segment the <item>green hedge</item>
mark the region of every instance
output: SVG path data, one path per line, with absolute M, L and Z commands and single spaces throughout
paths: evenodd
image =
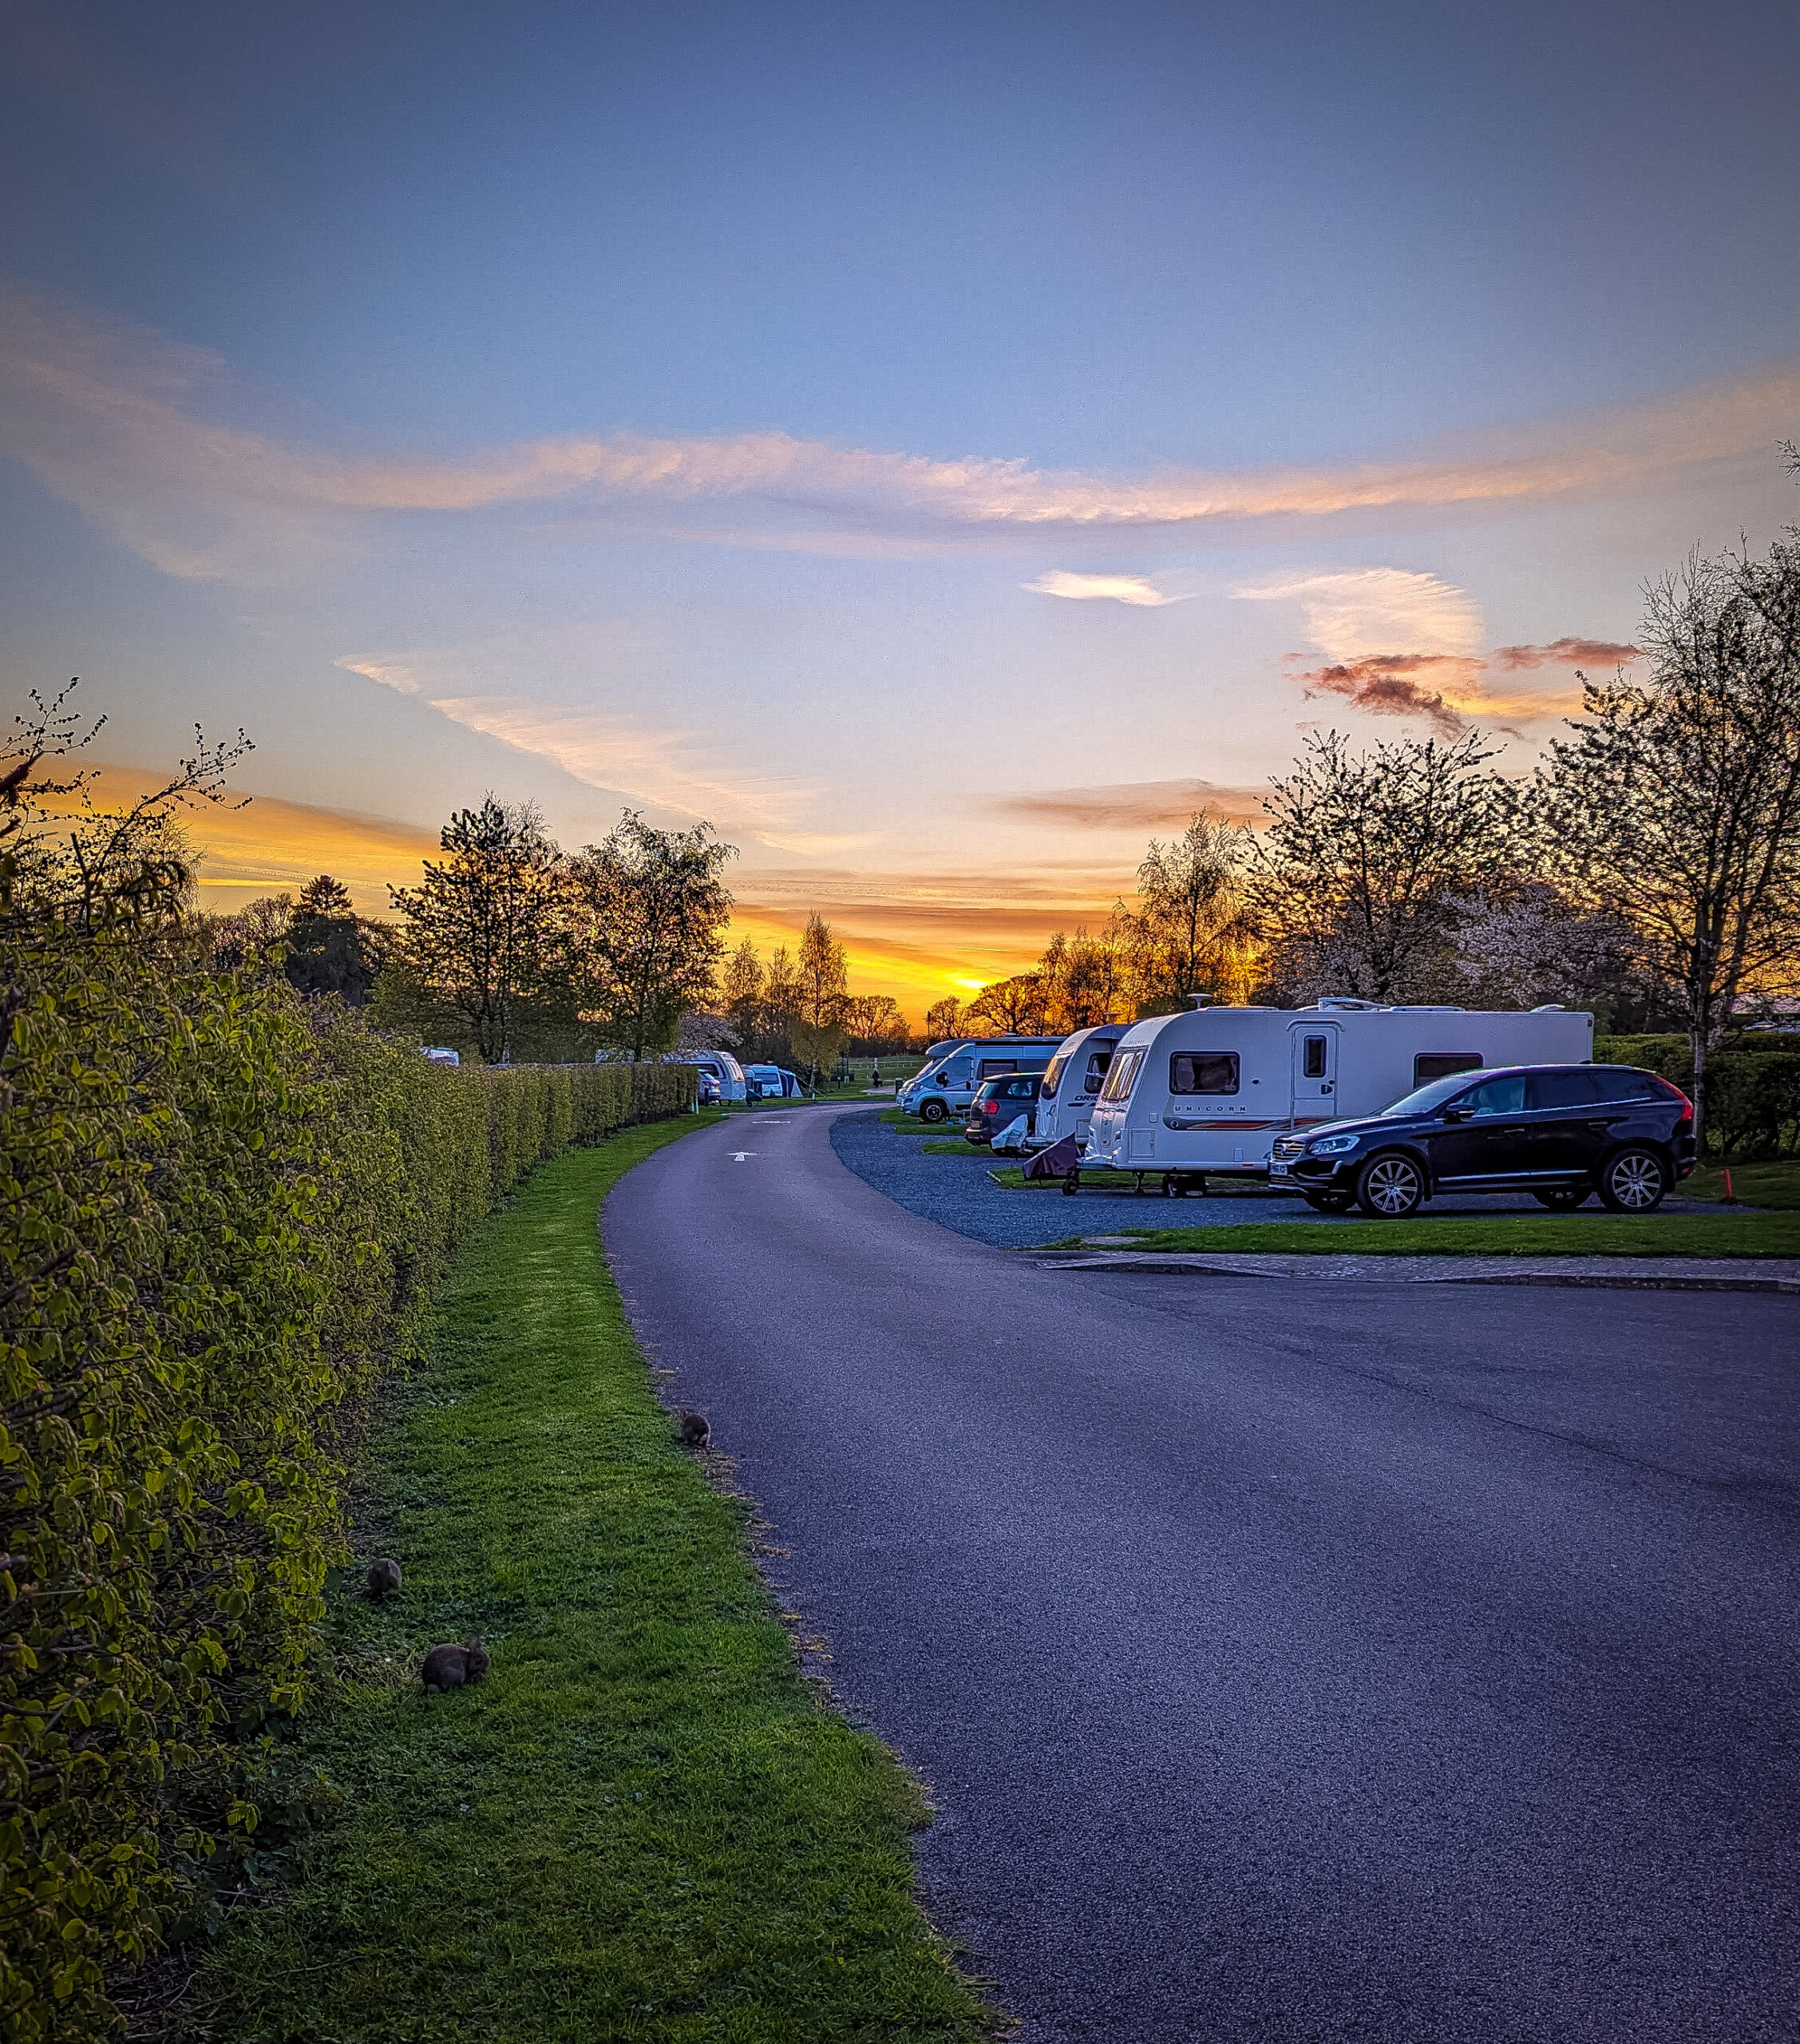
M 207 1864 L 255 1825 L 253 1786 L 264 1721 L 299 1708 L 307 1693 L 326 1567 L 346 1557 L 342 1500 L 346 1416 L 380 1372 L 415 1345 L 433 1286 L 479 1219 L 537 1165 L 568 1147 L 691 1105 L 696 1075 L 686 1066 L 445 1069 L 341 1013 L 316 1020 L 285 985 L 193 969 L 123 934 L 7 945 L 0 969 L 0 2033 L 25 2043 L 93 2036 L 117 2022 L 105 1991 L 107 1971 L 143 1958 L 205 1883 Z
M 1737 1036 L 1707 1060 L 1703 1121 L 1707 1153 L 1726 1160 L 1766 1160 L 1800 1154 L 1800 1037 L 1791 1032 L 1756 1032 Z M 1596 1060 L 1631 1064 L 1654 1071 L 1691 1093 L 1695 1082 L 1690 1044 L 1685 1035 L 1596 1037 L 1594 1054 Z

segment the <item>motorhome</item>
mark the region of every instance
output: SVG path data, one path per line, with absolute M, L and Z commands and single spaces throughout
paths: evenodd
M 1018 1072 L 1040 1075 L 1046 1070 L 1060 1045 L 1061 1038 L 1011 1035 L 965 1040 L 954 1047 L 948 1056 L 929 1064 L 900 1091 L 897 1105 L 928 1123 L 941 1123 L 954 1115 L 965 1115 L 981 1082 L 989 1078 Z
M 1278 1135 L 1331 1121 L 1372 1115 L 1430 1079 L 1489 1067 L 1592 1060 L 1592 1016 L 1549 1007 L 1527 1012 L 1469 1011 L 1453 1007 L 1387 1007 L 1350 998 L 1323 998 L 1304 1010 L 1201 1007 L 1140 1022 L 1121 1035 L 1092 1117 L 1081 1168 L 1163 1175 L 1165 1190 L 1181 1190 L 1211 1177 L 1266 1178 L 1271 1146 Z
M 1035 1125 L 1025 1147 L 1033 1150 L 1046 1147 L 1070 1134 L 1085 1142 L 1090 1133 L 1090 1120 L 1117 1044 L 1131 1024 L 1107 1024 L 1077 1032 L 1063 1040 L 1044 1075 L 1036 1106 Z

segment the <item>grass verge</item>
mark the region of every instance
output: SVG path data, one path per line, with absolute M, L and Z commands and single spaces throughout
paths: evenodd
M 1731 1190 L 1735 1201 L 1743 1205 L 1773 1210 L 1800 1210 L 1800 1161 L 1784 1160 L 1770 1163 L 1735 1165 L 1731 1167 Z M 1722 1168 L 1697 1169 L 1680 1186 L 1682 1197 L 1721 1202 L 1726 1199 L 1725 1172 Z
M 1403 1221 L 1274 1222 L 1151 1230 L 1120 1229 L 1137 1249 L 1199 1253 L 1506 1256 L 1606 1255 L 1628 1257 L 1782 1258 L 1800 1257 L 1800 1214 L 1727 1214 L 1627 1216 L 1584 1214 L 1418 1218 Z M 1073 1249 L 1082 1246 L 1076 1236 L 1042 1246 Z
M 465 1254 L 443 1305 L 430 1365 L 370 1441 L 377 1512 L 406 1575 L 403 1594 L 386 1606 L 338 1598 L 339 1693 L 302 1726 L 291 1762 L 325 1773 L 342 1797 L 338 1816 L 278 1906 L 231 1915 L 188 1996 L 192 2034 L 244 2044 L 407 2044 L 423 2039 L 615 2040 L 975 2039 L 994 2019 L 956 1975 L 913 1898 L 908 1834 L 928 1814 L 920 1792 L 883 1745 L 819 1706 L 747 1555 L 745 1517 L 675 1444 L 596 1238 L 598 1205 L 623 1171 L 694 1122 L 637 1130 L 540 1171 Z M 426 1697 L 414 1673 L 425 1646 L 477 1630 L 493 1651 L 487 1677 L 465 1690 Z

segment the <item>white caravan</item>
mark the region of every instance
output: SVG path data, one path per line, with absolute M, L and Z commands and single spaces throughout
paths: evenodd
M 748 1095 L 748 1087 L 743 1068 L 731 1054 L 719 1051 L 675 1054 L 664 1061 L 689 1064 L 712 1074 L 718 1083 L 721 1103 L 745 1102 Z
M 1264 1177 L 1275 1136 L 1328 1121 L 1372 1116 L 1428 1080 L 1462 1071 L 1525 1064 L 1592 1061 L 1592 1016 L 1551 1008 L 1527 1012 L 1469 1011 L 1451 1007 L 1385 1007 L 1347 998 L 1325 998 L 1306 1010 L 1205 1007 L 1138 1023 L 1122 1035 L 1094 1113 L 1082 1167 L 1176 1175 Z
M 1110 1024 L 1076 1032 L 1062 1043 L 1044 1075 L 1035 1109 L 1035 1126 L 1024 1146 L 1030 1150 L 1042 1149 L 1070 1134 L 1081 1142 L 1088 1139 L 1091 1113 L 1099 1095 L 1116 1046 L 1130 1024 Z

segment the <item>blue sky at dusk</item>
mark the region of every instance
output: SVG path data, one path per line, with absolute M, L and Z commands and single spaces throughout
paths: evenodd
M 222 906 L 338 861 L 371 909 L 450 807 L 495 793 L 539 800 L 565 842 L 597 836 L 627 801 L 671 821 L 706 815 L 738 846 L 745 927 L 772 938 L 818 906 L 852 938 L 860 983 L 924 1000 L 1023 963 L 1054 926 L 1099 919 L 1143 850 L 1202 801 L 1243 814 L 1314 726 L 1378 739 L 1480 726 L 1521 771 L 1570 706 L 1576 671 L 1628 660 L 1644 581 L 1743 533 L 1758 545 L 1798 513 L 1776 443 L 1800 435 L 1800 14 L 1790 7 L 1362 8 L 91 6 L 0 6 L 0 656 L 14 697 L 79 672 L 121 775 L 164 763 L 193 725 L 248 728 L 259 748 L 239 778 L 255 796 L 208 869 Z

